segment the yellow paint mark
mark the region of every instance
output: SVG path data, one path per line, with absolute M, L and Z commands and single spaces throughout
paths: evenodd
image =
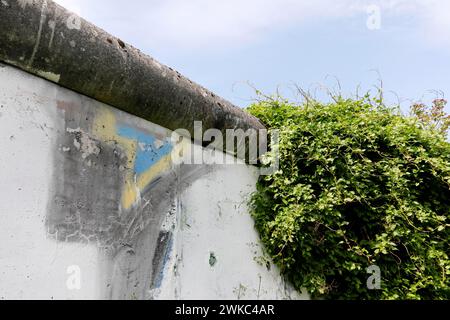
M 121 203 L 124 209 L 129 209 L 136 201 L 138 197 L 138 193 L 135 182 L 134 170 L 133 170 L 136 157 L 137 143 L 136 141 L 125 138 L 117 134 L 116 129 L 116 118 L 113 112 L 107 109 L 102 109 L 98 113 L 94 122 L 93 132 L 96 137 L 112 145 L 118 143 L 126 155 L 128 160 L 126 173 L 125 174 L 125 185 L 123 186 Z

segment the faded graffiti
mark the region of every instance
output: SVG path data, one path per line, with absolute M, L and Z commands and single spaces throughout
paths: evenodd
M 95 120 L 93 131 L 94 135 L 109 144 L 117 144 L 127 159 L 127 166 L 118 168 L 125 172 L 125 177 L 124 186 L 121 199 L 121 205 L 122 209 L 127 210 L 138 201 L 140 193 L 145 191 L 148 186 L 159 176 L 170 168 L 170 154 L 172 147 L 169 140 L 165 137 L 156 137 L 149 133 L 125 124 L 118 124 L 113 112 L 102 110 Z
M 177 194 L 182 186 L 179 182 L 181 178 L 181 170 L 171 163 L 171 154 L 173 148 L 169 138 L 161 132 L 154 132 L 127 121 L 127 117 L 106 107 L 94 108 L 88 104 L 88 100 L 81 100 L 80 103 L 57 101 L 58 113 L 64 125 L 58 138 L 55 162 L 56 166 L 53 173 L 54 187 L 46 221 L 48 235 L 58 241 L 87 243 L 97 245 L 109 258 L 110 263 L 105 266 L 106 278 L 104 286 L 105 298 L 150 298 L 149 293 L 161 284 L 164 265 L 167 261 L 171 249 L 173 228 L 163 225 L 168 216 L 176 214 Z M 184 171 L 184 175 L 192 177 L 193 168 Z

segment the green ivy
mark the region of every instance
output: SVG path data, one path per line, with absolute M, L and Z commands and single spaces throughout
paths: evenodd
M 404 116 L 396 109 L 386 107 L 379 98 L 373 99 L 367 95 L 358 99 L 337 98 L 333 103 L 321 103 L 307 99 L 308 103 L 298 105 L 279 99 L 268 99 L 250 106 L 247 111 L 257 117 L 270 128 L 279 130 L 279 170 L 271 175 L 261 177 L 251 201 L 255 224 L 267 251 L 283 273 L 298 290 L 306 289 L 313 298 L 346 299 L 450 299 L 450 228 L 450 146 L 441 131 L 423 125 L 423 120 L 414 115 Z M 379 266 L 381 273 L 381 290 L 368 289 L 366 282 L 369 276 L 366 269 L 372 265 Z

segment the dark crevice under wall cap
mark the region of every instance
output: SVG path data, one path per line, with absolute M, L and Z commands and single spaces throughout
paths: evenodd
M 263 129 L 264 127 L 258 119 L 249 115 L 242 110 L 197 84 L 186 78 L 176 71 L 157 62 L 157 61 L 55 3 L 48 0 L 1 0 L 0 5 L 0 60 L 65 87 L 172 130 L 183 128 L 189 130 L 194 137 L 194 121 L 202 121 L 204 130 L 214 128 L 222 130 L 239 128 L 245 130 L 250 128 Z

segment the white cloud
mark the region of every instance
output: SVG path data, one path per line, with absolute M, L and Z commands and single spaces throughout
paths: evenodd
M 332 0 L 310 1 L 288 0 L 230 0 L 222 1 L 200 0 L 171 0 L 165 2 L 160 6 L 149 12 L 149 19 L 155 23 L 162 32 L 153 36 L 187 45 L 201 46 L 213 43 L 236 44 L 256 40 L 270 30 L 283 28 L 290 25 L 303 23 L 311 19 L 340 17 L 348 15 L 352 8 L 348 5 L 353 1 L 336 1 Z
M 69 10 L 81 16 L 82 16 L 82 12 L 80 4 L 81 1 L 75 0 L 52 0 L 55 2 L 59 4 Z
M 442 47 L 444 46 L 449 47 L 450 45 L 450 1 L 445 1 L 431 0 L 429 1 L 421 1 L 423 29 L 422 28 L 423 36 L 426 38 L 433 44 Z
M 314 1 L 302 0 L 152 0 L 148 1 L 140 0 L 129 1 L 125 6 L 124 1 L 98 0 L 93 1 L 85 0 L 55 0 L 60 4 L 72 11 L 80 13 L 90 21 L 101 26 L 109 26 L 108 32 L 111 26 L 125 38 L 139 38 L 139 43 L 159 43 L 181 48 L 194 48 L 199 49 L 209 46 L 234 46 L 257 40 L 270 30 L 278 30 L 291 25 L 301 24 L 311 20 L 347 17 L 353 15 L 355 11 L 364 9 L 355 0 L 318 0 Z
M 122 37 L 127 41 L 132 41 L 136 46 L 155 45 L 169 46 L 175 49 L 188 49 L 201 50 L 212 48 L 234 47 L 256 41 L 272 30 L 281 30 L 290 26 L 300 26 L 311 21 L 326 21 L 332 19 L 345 19 L 359 15 L 365 17 L 367 5 L 380 5 L 382 18 L 388 16 L 403 18 L 415 18 L 418 22 L 412 31 L 434 43 L 447 42 L 450 46 L 450 1 L 444 0 L 269 0 L 133 0 L 128 2 L 107 0 L 55 0 L 59 3 L 113 33 Z M 361 27 L 365 26 L 362 22 Z

